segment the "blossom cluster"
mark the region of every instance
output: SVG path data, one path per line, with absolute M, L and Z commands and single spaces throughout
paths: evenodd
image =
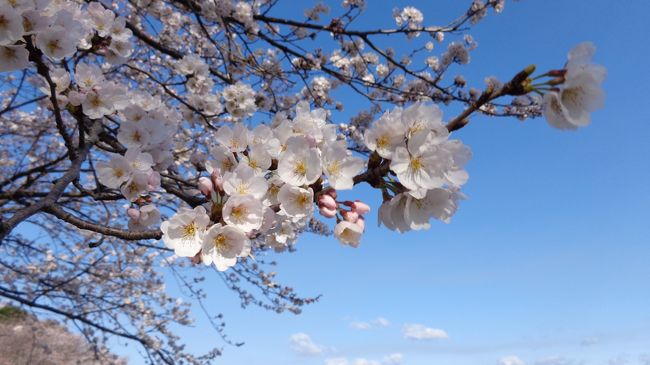
M 252 244 L 269 247 L 280 250 L 291 245 L 313 216 L 315 201 L 322 201 L 327 192 L 353 188 L 353 178 L 364 169 L 364 161 L 350 152 L 346 143 L 337 133 L 337 126 L 327 122 L 327 112 L 320 108 L 312 110 L 307 102 L 297 104 L 294 118 L 290 119 L 283 113 L 277 114 L 271 125 L 260 124 L 252 130 L 242 123 L 221 126 L 214 135 L 215 145 L 211 147 L 205 165 L 209 177 L 199 178 L 198 187 L 209 200 L 205 205 L 179 211 L 161 226 L 164 241 L 178 256 L 193 257 L 199 255 L 203 263 L 215 265 L 221 271 L 237 263 L 235 258 L 249 256 Z M 337 219 L 345 226 L 351 219 L 344 219 L 335 212 L 323 216 Z M 346 234 L 338 235 L 345 244 L 358 245 L 358 239 L 352 242 Z
M 122 121 L 116 139 L 127 148 L 124 154 L 110 154 L 110 161 L 97 163 L 97 171 L 100 183 L 110 188 L 119 189 L 123 196 L 132 202 L 139 201 L 142 196 L 156 190 L 160 187 L 160 172 L 165 171 L 173 163 L 172 146 L 172 138 L 178 126 L 180 115 L 175 109 L 169 108 L 157 98 L 141 92 L 132 92 L 124 103 L 124 107 L 120 109 L 118 115 Z M 157 222 L 157 218 L 152 220 L 132 213 L 131 218 L 135 220 L 134 227 L 146 227 Z
M 364 137 L 367 148 L 388 162 L 397 179 L 384 182 L 384 192 L 385 200 L 380 209 L 380 219 L 388 228 L 403 232 L 413 229 L 417 230 L 429 227 L 428 220 L 433 217 L 447 222 L 456 209 L 457 202 L 462 195 L 457 191 L 468 181 L 468 175 L 464 168 L 465 163 L 470 159 L 471 153 L 468 147 L 458 140 L 450 140 L 448 130 L 442 122 L 442 113 L 437 106 L 419 102 L 404 109 L 398 108 L 386 113 L 365 132 Z
M 73 2 L 56 2 L 49 0 L 39 0 L 35 1 L 4 1 L 0 3 L 0 71 L 10 71 L 23 69 L 29 66 L 29 54 L 25 40 L 33 38 L 35 46 L 46 56 L 53 60 L 60 60 L 72 55 L 79 49 L 89 50 L 94 47 L 97 52 L 102 54 L 109 63 L 118 64 L 124 62 L 132 52 L 132 45 L 129 40 L 132 33 L 126 26 L 125 18 L 117 17 L 110 9 L 106 9 L 98 2 L 93 2 L 84 8 Z

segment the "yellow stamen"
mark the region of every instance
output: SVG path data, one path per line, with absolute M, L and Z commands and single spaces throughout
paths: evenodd
M 183 237 L 186 238 L 190 238 L 194 236 L 197 230 L 196 224 L 193 220 L 190 224 L 183 226 Z
M 218 251 L 224 251 L 228 248 L 226 235 L 222 234 L 218 234 L 214 239 L 214 243 L 215 247 Z
M 306 171 L 307 171 L 306 167 L 306 163 L 303 161 L 299 161 L 295 164 L 294 169 L 294 173 L 298 175 L 302 175 L 302 176 L 306 175 Z

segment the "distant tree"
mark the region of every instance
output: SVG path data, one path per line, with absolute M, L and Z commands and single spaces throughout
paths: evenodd
M 365 228 L 364 218 L 373 202 L 340 199 L 338 192 L 366 183 L 377 191 L 379 221 L 388 228 L 402 232 L 429 228 L 430 218 L 448 222 L 458 207 L 468 175 L 464 167 L 472 153 L 453 133 L 467 125 L 475 114 L 523 119 L 544 115 L 553 128 L 574 129 L 590 124 L 590 113 L 602 105 L 604 69 L 591 63 L 594 47 L 587 43 L 575 47 L 563 67 L 536 74 L 535 65 L 513 71 L 509 81 L 488 77 L 485 86 L 471 87 L 459 71 L 477 45 L 469 31 L 489 13 L 503 11 L 504 0 L 472 0 L 465 12 L 447 24 L 426 26 L 423 12 L 413 7 L 393 10 L 394 27 L 359 26 L 365 8 L 383 3 L 353 0 L 317 5 L 295 19 L 284 15 L 277 0 L 134 0 L 128 1 L 0 0 L 0 158 L 0 296 L 23 308 L 64 319 L 84 336 L 100 362 L 109 338 L 138 345 L 148 363 L 207 363 L 220 353 L 219 347 L 200 357 L 189 352 L 174 327 L 189 325 L 191 304 L 202 310 L 226 344 L 221 316 L 204 307 L 203 268 L 211 268 L 210 289 L 215 279 L 234 291 L 244 306 L 253 304 L 272 310 L 297 312 L 318 298 L 303 298 L 276 281 L 269 252 L 291 251 L 301 233 L 333 234 L 342 244 L 357 248 Z M 165 272 L 174 276 L 188 300 L 172 297 L 165 289 Z M 461 113 L 446 119 L 438 105 L 461 105 Z M 355 108 L 351 119 L 340 120 L 343 108 Z M 20 342 L 21 330 L 2 340 Z M 39 324 L 32 334 L 51 330 Z M 534 42 L 517 47 L 535 47 Z
M 0 309 L 0 365 L 15 365 L 19 364 L 40 365 L 105 364 L 126 364 L 125 360 L 111 353 L 105 348 L 95 348 L 79 335 L 69 332 L 66 327 L 53 320 L 39 320 L 34 316 L 16 307 L 3 305 Z

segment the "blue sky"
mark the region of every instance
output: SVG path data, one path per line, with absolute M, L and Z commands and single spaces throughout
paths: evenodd
M 648 213 L 650 202 L 650 113 L 647 107 L 650 55 L 648 44 L 650 3 L 643 0 L 562 0 L 508 2 L 502 15 L 488 17 L 472 31 L 479 45 L 469 65 L 455 70 L 467 77 L 470 85 L 482 86 L 483 77 L 494 75 L 505 80 L 527 65 L 535 62 L 541 70 L 562 67 L 568 51 L 581 41 L 592 40 L 598 48 L 595 61 L 608 67 L 606 108 L 594 114 L 592 125 L 577 132 L 563 132 L 550 128 L 543 119 L 529 120 L 474 118 L 469 126 L 454 135 L 472 148 L 474 157 L 467 167 L 471 178 L 464 191 L 469 197 L 450 224 L 435 223 L 430 230 L 402 235 L 376 227 L 376 209 L 370 216 L 362 244 L 357 250 L 340 246 L 334 239 L 304 235 L 298 243 L 296 253 L 277 255 L 279 280 L 305 295 L 324 295 L 319 303 L 306 307 L 302 315 L 276 314 L 254 308 L 240 310 L 238 299 L 213 276 L 208 307 L 224 314 L 230 338 L 247 343 L 242 347 L 225 346 L 221 363 L 233 365 L 327 364 L 344 358 L 352 365 L 357 358 L 388 365 L 390 354 L 400 354 L 403 365 L 496 365 L 565 365 L 650 365 L 650 255 Z M 424 12 L 426 23 L 442 23 L 454 17 L 470 2 L 458 0 L 396 2 L 369 0 L 370 5 L 360 25 L 390 24 L 390 9 L 413 4 Z M 221 343 L 202 320 L 196 327 L 180 331 L 193 351 L 206 351 L 213 342 Z M 444 330 L 449 338 L 424 340 L 406 339 L 403 332 L 406 323 Z M 292 347 L 291 336 L 300 332 L 310 337 L 314 354 L 300 354 Z M 378 205 L 380 194 L 365 187 L 353 195 Z M 353 328 L 352 322 L 367 322 L 371 328 L 363 330 Z M 390 324 L 381 326 L 375 319 L 384 317 Z M 448 120 L 457 109 L 444 109 Z

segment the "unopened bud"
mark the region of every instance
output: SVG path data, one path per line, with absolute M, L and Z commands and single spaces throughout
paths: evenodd
M 334 199 L 338 198 L 337 197 L 337 193 L 335 189 L 334 189 L 331 188 L 326 191 L 325 190 L 325 194 L 329 195 L 330 196 Z
M 319 213 L 323 216 L 327 218 L 332 218 L 336 216 L 336 209 L 332 209 L 322 206 L 319 209 Z
M 214 190 L 214 186 L 210 178 L 204 177 L 200 177 L 198 180 L 198 187 L 202 194 L 203 194 L 207 197 L 209 197 Z
M 318 197 L 318 203 L 319 207 L 326 207 L 326 208 L 335 210 L 338 206 L 338 205 L 334 198 L 330 195 L 326 194 L 323 194 Z
M 352 209 L 357 213 L 360 215 L 366 214 L 367 213 L 371 211 L 370 207 L 366 204 L 358 200 L 357 199 L 354 203 L 353 201 Z
M 139 219 L 141 214 L 139 209 L 135 208 L 131 208 L 127 209 L 127 215 L 131 218 L 135 220 L 137 220 Z
M 221 174 L 219 169 L 214 169 L 211 175 L 211 180 L 213 184 L 213 190 L 216 190 L 222 192 L 223 190 L 223 177 Z

